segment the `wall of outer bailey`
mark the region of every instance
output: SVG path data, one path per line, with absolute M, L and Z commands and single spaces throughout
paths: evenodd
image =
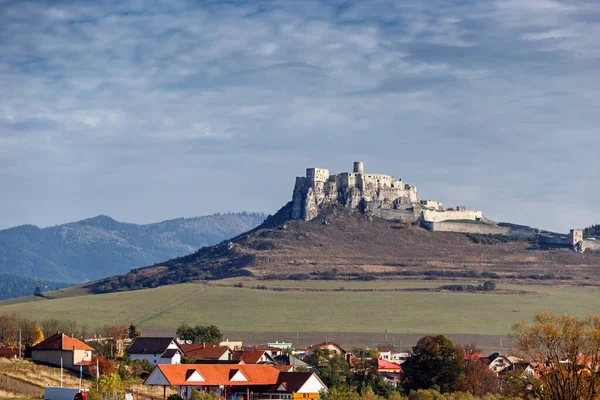
M 482 211 L 438 211 L 422 210 L 424 221 L 433 222 L 439 222 L 451 220 L 474 220 L 481 219 L 483 216 Z
M 600 251 L 600 240 L 596 240 L 584 239 L 584 246 L 586 249 L 590 249 L 596 251 Z
M 406 210 L 382 209 L 372 209 L 373 214 L 378 217 L 388 220 L 400 220 L 405 221 L 416 222 L 419 218 L 419 214 L 412 211 Z
M 446 222 L 437 222 L 425 221 L 421 224 L 427 229 L 434 232 L 452 232 L 465 233 L 488 234 L 495 234 L 508 235 L 510 230 L 506 227 L 491 225 L 477 224 Z

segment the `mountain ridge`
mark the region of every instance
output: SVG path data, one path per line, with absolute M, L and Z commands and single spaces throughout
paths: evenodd
M 266 214 L 241 212 L 229 214 L 217 214 L 187 218 L 178 218 L 141 225 L 118 221 L 106 215 L 100 215 L 82 220 L 43 228 L 29 224 L 0 230 L 0 272 L 28 277 L 36 277 L 78 283 L 99 279 L 108 276 L 126 272 L 134 268 L 152 264 L 160 260 L 170 259 L 190 253 L 201 247 L 213 244 L 253 228 L 264 220 Z

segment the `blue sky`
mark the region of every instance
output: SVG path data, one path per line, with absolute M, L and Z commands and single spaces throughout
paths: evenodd
M 563 231 L 600 222 L 599 153 L 600 87 L 600 2 L 545 0 L 427 1 L 175 1 L 0 1 L 0 228 L 29 223 L 45 226 L 103 214 L 128 222 L 149 222 L 175 217 L 244 210 L 273 213 L 291 198 L 294 178 L 310 166 L 328 168 L 333 172 L 349 171 L 354 160 L 363 160 L 367 171 L 391 174 L 417 186 L 421 197 L 483 210 L 489 218 Z

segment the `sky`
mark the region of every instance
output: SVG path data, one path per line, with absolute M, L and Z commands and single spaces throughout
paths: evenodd
M 243 210 L 273 213 L 291 199 L 295 177 L 304 175 L 307 167 L 329 168 L 332 173 L 350 171 L 354 160 L 364 161 L 366 172 L 390 174 L 416 186 L 421 197 L 482 210 L 488 218 L 560 231 L 600 223 L 599 151 L 600 145 L 600 3 L 596 1 L 523 0 L 289 1 L 56 1 L 0 0 L 0 229 L 23 224 L 47 226 L 105 214 L 121 221 L 145 223 L 174 218 Z

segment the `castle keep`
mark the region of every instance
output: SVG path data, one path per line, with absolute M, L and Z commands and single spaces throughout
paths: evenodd
M 420 203 L 416 187 L 403 183 L 401 179 L 397 180 L 392 176 L 380 174 L 369 174 L 364 172 L 364 166 L 362 162 L 354 162 L 353 172 L 346 172 L 330 175 L 329 170 L 318 168 L 308 168 L 305 177 L 296 177 L 293 199 L 292 218 L 310 220 L 316 217 L 321 209 L 331 204 L 339 203 L 348 208 L 370 211 L 376 215 L 388 219 L 408 219 L 412 221 L 416 220 L 415 213 L 413 205 Z

